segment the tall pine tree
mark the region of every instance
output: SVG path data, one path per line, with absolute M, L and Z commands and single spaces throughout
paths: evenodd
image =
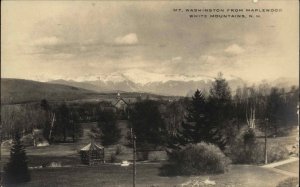
M 101 137 L 102 144 L 106 146 L 107 145 L 111 145 L 117 143 L 121 138 L 121 131 L 118 127 L 116 123 L 116 116 L 114 112 L 110 111 L 102 111 L 99 113 L 99 117 L 98 126 L 100 129 L 102 134 Z
M 212 130 L 210 131 L 212 140 L 211 143 L 213 143 L 217 145 L 222 149 L 224 149 L 227 142 L 229 138 L 227 129 L 230 129 L 230 121 L 232 118 L 232 108 L 231 91 L 229 86 L 227 82 L 223 77 L 222 73 L 219 73 L 218 76 L 213 83 L 212 86 L 210 90 L 210 94 L 208 100 L 208 110 L 209 126 L 210 126 Z
M 210 142 L 210 129 L 207 123 L 206 105 L 204 95 L 200 92 L 202 91 L 197 90 L 193 96 L 192 101 L 190 105 L 187 109 L 187 114 L 183 123 L 182 124 L 182 129 L 179 133 L 178 138 L 180 144 L 183 145 L 190 143 L 197 143 L 203 141 Z
M 130 112 L 130 124 L 136 136 L 136 143 L 138 149 L 153 149 L 162 146 L 166 145 L 168 138 L 168 134 L 166 129 L 166 125 L 164 120 L 159 109 L 160 103 L 156 101 L 149 100 L 145 100 L 140 102 L 135 103 L 134 108 Z
M 16 133 L 14 139 L 13 138 L 13 143 L 10 154 L 10 159 L 6 166 L 4 168 L 4 183 L 7 184 L 14 184 L 19 183 L 26 182 L 30 181 L 30 175 L 27 164 L 27 159 L 24 147 L 21 142 L 19 133 Z

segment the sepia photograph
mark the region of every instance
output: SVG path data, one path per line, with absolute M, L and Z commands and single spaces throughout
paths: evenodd
M 1 114 L 0 137 L 0 187 L 288 187 L 299 187 L 299 0 L 153 0 L 110 0 L 2 0 L 1 5 Z

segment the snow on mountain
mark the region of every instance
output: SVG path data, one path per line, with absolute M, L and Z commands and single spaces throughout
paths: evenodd
M 149 72 L 137 69 L 132 69 L 122 73 L 127 79 L 132 81 L 133 82 L 138 83 L 144 85 L 150 83 L 156 82 L 160 82 L 164 83 L 170 81 L 185 81 L 183 82 L 192 81 L 198 81 L 202 80 L 213 79 L 210 77 L 197 75 L 187 76 L 189 75 L 173 74 L 164 74 Z
M 205 92 L 209 91 L 209 90 L 214 79 L 213 77 L 200 75 L 190 75 L 168 74 L 163 74 L 151 72 L 135 69 L 130 69 L 130 70 L 108 74 L 90 75 L 86 75 L 79 77 L 71 78 L 69 77 L 53 80 L 49 82 L 55 83 L 78 87 L 90 90 L 103 92 L 104 91 L 115 91 L 119 90 L 129 92 L 147 92 L 165 95 L 170 95 L 185 96 L 188 94 L 193 93 L 194 90 L 199 89 Z M 237 87 L 240 87 L 246 84 L 254 84 L 245 81 L 241 78 L 230 75 L 229 75 L 223 77 L 227 80 L 232 91 L 235 91 Z M 270 85 L 284 85 L 288 88 L 290 84 L 296 82 L 291 79 L 282 78 L 271 81 L 267 81 L 273 84 Z
M 114 73 L 110 74 L 106 74 L 92 75 L 89 74 L 82 76 L 71 78 L 69 78 L 65 79 L 70 81 L 72 80 L 78 82 L 94 81 L 98 81 L 109 82 L 109 81 L 114 82 L 121 82 L 125 80 L 126 80 L 122 74 L 118 73 Z
M 158 82 L 164 83 L 170 81 L 185 81 L 183 82 L 192 81 L 197 81 L 211 79 L 213 78 L 207 76 L 193 75 L 170 74 L 164 74 L 152 72 L 145 71 L 137 69 L 131 69 L 129 70 L 116 72 L 108 74 L 103 74 L 93 75 L 89 74 L 81 76 L 75 77 L 66 77 L 64 78 L 60 76 L 59 78 L 52 80 L 63 79 L 69 81 L 82 82 L 99 81 L 106 83 L 110 82 L 117 83 L 126 81 L 130 81 L 134 83 L 144 85 L 149 83 Z

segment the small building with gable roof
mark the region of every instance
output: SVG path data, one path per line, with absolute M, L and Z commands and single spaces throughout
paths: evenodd
M 79 151 L 81 159 L 81 161 L 83 164 L 92 165 L 100 163 L 104 163 L 105 162 L 104 159 L 105 158 L 104 151 L 104 147 L 100 145 L 97 145 L 92 139 L 91 143 L 90 143 L 84 147 Z
M 126 111 L 127 107 L 128 107 L 128 103 L 120 96 L 120 93 L 118 93 L 115 101 L 112 103 L 114 107 L 118 109 L 119 110 Z

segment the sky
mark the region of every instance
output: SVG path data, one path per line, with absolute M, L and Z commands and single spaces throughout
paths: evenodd
M 81 76 L 94 76 L 119 72 L 136 72 L 147 72 L 166 75 L 216 76 L 219 71 L 225 75 L 244 79 L 248 81 L 257 81 L 282 77 L 293 78 L 299 78 L 299 33 L 298 0 L 278 1 L 260 1 L 256 3 L 246 0 L 244 1 L 188 1 L 146 1 L 142 2 L 134 1 L 71 1 L 1 1 L 1 76 L 8 78 L 19 78 L 37 80 L 45 80 L 61 78 L 75 78 Z M 193 8 L 202 9 L 206 8 L 233 9 L 237 8 L 241 9 L 252 8 L 259 9 L 278 8 L 283 10 L 278 13 L 262 13 L 260 18 L 251 19 L 235 18 L 190 18 L 188 12 L 174 12 L 173 9 L 184 9 Z

